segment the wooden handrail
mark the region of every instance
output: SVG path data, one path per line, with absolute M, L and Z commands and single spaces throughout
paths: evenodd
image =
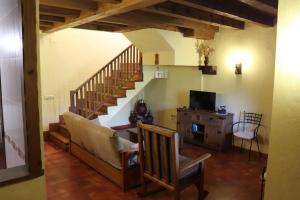
M 98 112 L 105 103 L 112 103 L 113 99 L 112 98 L 118 90 L 122 89 L 122 85 L 129 81 L 137 75 L 142 78 L 142 54 L 134 45 L 130 45 L 102 68 L 99 70 L 86 81 L 80 85 L 77 89 L 70 91 L 70 111 L 81 115 L 89 118 L 94 114 Z
M 102 71 L 115 60 L 121 55 L 133 46 L 133 44 L 132 44 L 124 50 L 115 57 L 110 61 L 103 67 L 99 70 L 86 81 L 83 83 L 76 89 L 73 91 L 77 91 L 87 83 L 98 74 Z

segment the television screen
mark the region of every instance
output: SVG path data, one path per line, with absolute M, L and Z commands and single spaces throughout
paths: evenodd
M 215 110 L 216 93 L 210 92 L 197 91 L 191 90 L 190 93 L 190 109 L 193 110 L 203 110 L 210 111 L 214 112 Z

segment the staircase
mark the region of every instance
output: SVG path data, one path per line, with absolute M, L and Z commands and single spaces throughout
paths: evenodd
M 94 119 L 101 115 L 106 115 L 108 107 L 117 105 L 117 99 L 126 97 L 126 90 L 135 89 L 135 82 L 139 81 L 143 81 L 142 56 L 141 52 L 133 45 L 132 45 L 127 48 L 90 78 L 75 90 L 70 92 L 70 105 L 69 111 L 80 115 L 86 118 L 90 119 Z
M 78 87 L 76 90 L 70 91 L 70 104 L 69 111 L 75 113 L 91 120 L 108 114 L 108 107 L 117 106 L 117 98 L 126 98 L 126 91 L 135 89 L 135 83 L 143 81 L 142 54 L 134 45 L 131 45 L 123 51 L 106 65 L 102 68 L 90 78 Z M 50 140 L 67 151 L 69 147 L 69 136 L 61 115 L 60 117 L 59 123 L 51 123 L 49 126 L 49 131 L 46 138 Z

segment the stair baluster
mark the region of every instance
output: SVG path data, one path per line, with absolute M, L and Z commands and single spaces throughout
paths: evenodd
M 82 84 L 75 90 L 70 91 L 70 111 L 78 114 L 90 119 L 96 118 L 100 114 L 105 114 L 107 111 L 107 106 L 115 104 L 117 96 L 124 96 L 125 92 L 122 88 L 124 86 L 129 87 L 132 81 L 136 79 L 136 81 L 141 80 L 143 76 L 142 71 L 142 54 L 135 46 L 131 45 L 127 48 L 102 68 L 90 78 Z

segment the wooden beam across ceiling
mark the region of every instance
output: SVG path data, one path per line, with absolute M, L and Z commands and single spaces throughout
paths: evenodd
M 68 28 L 79 26 L 83 24 L 89 23 L 93 21 L 107 17 L 116 15 L 128 12 L 146 7 L 154 5 L 158 3 L 164 2 L 167 0 L 124 0 L 120 3 L 118 4 L 114 4 L 98 3 L 100 4 L 97 11 L 92 13 L 88 12 L 87 13 L 83 12 L 81 13 L 79 17 L 75 18 L 68 18 L 65 23 L 55 23 L 53 27 L 46 31 L 48 33 Z
M 239 20 L 246 21 L 251 21 L 262 25 L 269 26 L 274 26 L 275 22 L 275 17 L 269 14 L 256 9 L 242 2 L 241 2 L 234 0 L 225 0 L 227 1 L 221 0 L 172 0 L 172 2 L 186 6 L 199 9 L 199 12 L 205 11 L 208 12 L 226 17 L 233 18 Z
M 141 15 L 141 17 L 145 16 L 146 17 L 151 18 L 162 21 L 165 23 L 174 25 L 175 26 L 188 28 L 197 29 L 203 29 L 214 32 L 218 32 L 219 31 L 219 27 L 191 20 L 180 18 L 175 17 L 171 17 L 151 12 L 151 10 L 146 8 L 144 9 L 139 10 L 141 11 L 134 11 L 137 13 Z
M 274 16 L 277 16 L 278 8 L 278 0 L 236 0 L 238 1 L 248 5 L 252 7 L 262 11 L 270 14 Z
M 128 13 L 99 20 L 105 22 L 116 23 L 120 23 L 132 26 L 146 28 L 153 28 L 180 32 L 186 35 L 187 31 L 191 37 L 191 33 L 197 32 L 198 34 L 194 36 L 200 39 L 213 39 L 215 33 L 220 29 L 217 27 L 205 24 L 193 22 L 186 20 L 178 19 L 166 16 L 163 16 L 142 11 L 136 11 Z M 202 30 L 200 31 L 193 31 L 195 30 Z
M 97 2 L 108 3 L 115 4 L 120 3 L 123 1 L 121 0 L 93 0 Z
M 80 11 L 71 9 L 62 8 L 50 6 L 40 5 L 40 14 L 48 15 L 52 16 L 67 17 L 78 17 L 80 15 Z
M 96 11 L 98 6 L 97 2 L 84 0 L 40 0 L 40 5 L 53 6 L 63 8 L 79 10 L 92 11 Z
M 65 22 L 65 18 L 63 17 L 55 16 L 40 14 L 40 21 L 56 22 Z
M 147 11 L 172 17 L 174 17 L 191 20 L 195 21 L 209 24 L 217 26 L 228 27 L 240 29 L 244 29 L 245 25 L 246 24 L 242 21 L 224 16 L 205 11 L 202 11 L 194 7 L 193 7 L 172 2 L 167 2 L 159 4 L 147 8 Z

